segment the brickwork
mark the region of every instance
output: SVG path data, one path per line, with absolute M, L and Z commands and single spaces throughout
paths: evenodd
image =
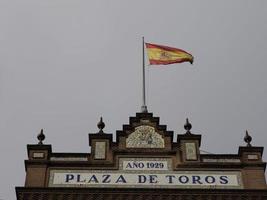
M 46 185 L 45 183 L 46 179 L 46 175 L 47 167 L 45 166 L 39 166 L 35 167 L 30 167 L 27 169 L 25 185 L 27 187 L 45 187 Z
M 79 189 L 71 188 L 67 190 L 62 188 L 46 189 L 34 189 L 30 191 L 24 188 L 17 188 L 18 200 L 126 200 L 124 199 L 131 200 L 267 200 L 267 190 L 248 190 L 244 191 L 238 190 L 191 190 L 151 190 L 145 190 L 143 189 L 137 190 L 131 189 L 133 190 L 101 190 Z
M 263 177 L 265 176 L 264 171 L 265 170 L 259 169 L 246 169 L 242 170 L 242 173 L 244 184 L 246 187 L 247 188 L 267 189 L 267 187 L 265 179 Z

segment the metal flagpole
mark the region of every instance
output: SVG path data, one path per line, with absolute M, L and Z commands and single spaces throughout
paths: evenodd
M 146 99 L 145 84 L 145 59 L 144 50 L 145 52 L 144 47 L 144 37 L 142 37 L 142 47 L 143 53 L 142 51 L 143 55 L 143 104 L 141 108 L 141 112 L 145 113 L 148 112 L 147 109 L 146 103 Z

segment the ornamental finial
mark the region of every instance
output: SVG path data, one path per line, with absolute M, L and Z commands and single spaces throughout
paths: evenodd
M 43 145 L 43 142 L 45 138 L 45 135 L 43 134 L 43 130 L 42 128 L 40 132 L 37 136 L 38 141 L 39 139 L 38 145 Z
M 247 130 L 246 129 L 246 134 L 244 138 L 244 140 L 247 144 L 247 147 L 251 147 L 252 145 L 251 146 L 252 137 L 249 135 Z
M 184 126 L 185 130 L 187 131 L 186 134 L 191 134 L 190 129 L 191 131 L 192 126 L 188 119 L 189 118 L 186 118 L 186 122 Z
M 105 126 L 105 122 L 104 124 L 103 119 L 104 118 L 100 117 L 100 120 L 97 124 L 98 129 L 99 127 L 99 133 L 104 133 L 103 130 Z

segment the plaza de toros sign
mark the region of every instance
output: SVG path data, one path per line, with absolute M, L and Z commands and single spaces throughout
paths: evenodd
M 154 188 L 197 188 L 242 188 L 242 185 L 240 172 L 236 171 L 187 171 L 174 171 L 170 168 L 172 164 L 171 159 L 166 158 L 150 159 L 144 159 L 124 158 L 119 160 L 119 170 L 51 170 L 50 173 L 49 187 L 115 187 L 113 188 L 119 187 L 123 188 L 131 187 Z

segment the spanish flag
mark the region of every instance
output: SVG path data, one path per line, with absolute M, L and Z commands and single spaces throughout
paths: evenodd
M 192 55 L 183 50 L 171 47 L 154 44 L 146 43 L 145 42 L 148 55 L 150 65 L 166 65 L 175 63 L 190 62 L 192 65 L 194 59 Z

